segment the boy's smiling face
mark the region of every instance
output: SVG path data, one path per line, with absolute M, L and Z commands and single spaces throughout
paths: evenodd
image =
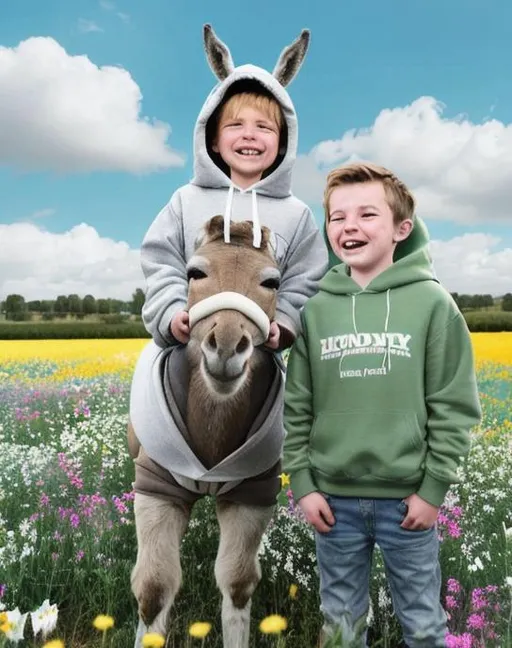
M 347 184 L 336 187 L 331 193 L 329 201 L 327 234 L 331 246 L 337 257 L 351 268 L 351 276 L 361 287 L 365 287 L 378 275 L 392 265 L 394 251 L 397 243 L 408 236 L 412 228 L 412 220 L 407 219 L 396 225 L 382 182 L 376 181 Z
M 243 106 L 236 116 L 222 118 L 218 126 L 217 136 L 212 148 L 215 152 L 219 153 L 223 160 L 229 167 L 231 180 L 239 187 L 246 189 L 261 179 L 263 172 L 273 164 L 277 156 L 279 148 L 279 128 L 277 124 L 262 112 L 255 108 L 248 106 Z

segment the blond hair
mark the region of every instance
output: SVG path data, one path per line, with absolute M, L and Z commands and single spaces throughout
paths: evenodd
M 342 165 L 328 174 L 324 195 L 324 207 L 326 222 L 329 222 L 329 203 L 332 192 L 338 187 L 351 184 L 375 182 L 380 182 L 383 186 L 388 204 L 393 214 L 394 222 L 398 224 L 407 219 L 413 219 L 415 205 L 415 201 L 410 191 L 402 181 L 390 171 L 384 167 L 368 162 L 361 162 Z
M 252 108 L 262 113 L 271 121 L 275 123 L 281 132 L 284 121 L 281 109 L 277 101 L 272 97 L 265 94 L 261 94 L 254 92 L 241 92 L 230 97 L 221 107 L 218 117 L 217 124 L 220 124 L 223 120 L 237 118 L 241 110 L 246 107 Z

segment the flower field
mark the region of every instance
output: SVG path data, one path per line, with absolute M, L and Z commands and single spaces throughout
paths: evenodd
M 132 484 L 134 473 L 125 442 L 130 380 L 136 359 L 147 340 L 104 340 L 0 341 L 0 645 L 57 648 L 131 648 L 136 624 L 136 606 L 130 591 L 130 573 L 136 554 Z M 512 647 L 512 333 L 474 333 L 473 338 L 484 417 L 481 427 L 474 430 L 471 454 L 461 473 L 461 482 L 452 488 L 439 515 L 443 577 L 443 602 L 448 613 L 450 633 L 446 644 L 451 648 Z M 285 484 L 280 500 L 281 506 L 264 539 L 261 550 L 263 579 L 253 599 L 251 647 L 281 646 L 307 648 L 314 647 L 320 626 L 313 535 L 300 518 Z M 221 648 L 220 601 L 212 573 L 218 535 L 211 502 L 206 498 L 197 506 L 182 550 L 184 583 L 175 605 L 167 647 L 197 646 Z M 400 638 L 378 553 L 373 576 L 369 645 L 399 648 Z

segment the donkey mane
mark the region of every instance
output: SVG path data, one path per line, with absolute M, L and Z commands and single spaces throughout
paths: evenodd
M 230 223 L 230 238 L 231 244 L 247 247 L 253 247 L 253 222 L 249 220 Z M 196 241 L 196 249 L 202 245 L 220 240 L 224 241 L 224 221 L 222 216 L 219 215 L 212 218 L 205 226 L 204 235 Z M 270 247 L 270 232 L 266 227 L 262 227 L 262 232 L 261 249 L 264 250 Z

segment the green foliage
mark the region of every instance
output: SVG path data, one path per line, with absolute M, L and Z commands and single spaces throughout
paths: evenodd
M 512 293 L 508 293 L 503 296 L 502 303 L 502 310 L 504 311 L 511 312 L 512 310 Z
M 472 311 L 463 313 L 471 333 L 472 332 L 493 332 L 512 331 L 512 312 L 498 311 Z
M 0 339 L 6 340 L 25 339 L 66 339 L 135 338 L 150 338 L 142 322 L 106 323 L 74 322 L 44 322 L 36 323 L 0 323 Z

